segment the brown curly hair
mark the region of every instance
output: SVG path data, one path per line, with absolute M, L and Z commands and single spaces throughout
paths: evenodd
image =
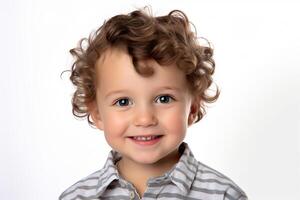
M 97 30 L 89 35 L 89 38 L 84 38 L 80 40 L 77 47 L 70 50 L 70 52 L 75 59 L 72 65 L 70 79 L 76 89 L 73 95 L 72 102 L 72 111 L 74 116 L 81 118 L 87 117 L 88 123 L 94 127 L 94 122 L 90 120 L 89 105 L 96 100 L 96 74 L 95 63 L 108 48 L 121 46 L 125 46 L 132 59 L 136 72 L 144 76 L 150 76 L 153 72 L 150 66 L 143 64 L 145 60 L 153 59 L 161 65 L 167 65 L 174 64 L 185 73 L 192 95 L 199 98 L 197 116 L 195 123 L 201 120 L 205 113 L 205 104 L 216 101 L 220 93 L 218 87 L 213 95 L 208 94 L 208 89 L 213 82 L 212 78 L 215 68 L 215 63 L 213 57 L 213 49 L 209 46 L 200 46 L 196 33 L 196 28 L 194 32 L 190 28 L 191 23 L 183 12 L 179 10 L 173 10 L 169 14 L 164 16 L 154 17 L 144 10 L 136 10 L 126 15 L 117 15 L 111 18 L 106 22 Z

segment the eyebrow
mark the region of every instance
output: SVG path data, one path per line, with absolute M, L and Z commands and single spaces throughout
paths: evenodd
M 168 86 L 162 86 L 164 87 L 160 87 L 156 90 L 171 90 L 180 91 L 180 88 Z
M 125 93 L 129 91 L 127 90 L 113 90 L 115 91 L 111 91 L 106 94 L 105 98 L 107 98 L 112 95 L 119 93 Z
M 125 92 L 129 93 L 129 90 L 115 90 L 108 92 L 108 94 L 104 97 L 107 98 L 112 95 L 120 93 L 127 93 Z M 180 89 L 176 87 L 165 86 L 161 87 L 160 87 L 155 90 L 171 90 L 179 92 L 180 90 Z

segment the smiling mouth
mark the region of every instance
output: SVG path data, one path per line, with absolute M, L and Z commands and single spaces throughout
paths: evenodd
M 133 136 L 128 138 L 130 138 L 137 141 L 149 141 L 157 139 L 163 136 L 161 135 L 155 135 L 151 136 Z

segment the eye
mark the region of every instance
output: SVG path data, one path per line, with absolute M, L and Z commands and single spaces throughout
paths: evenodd
M 160 95 L 159 97 L 158 95 L 156 102 L 157 100 L 164 104 L 170 103 L 169 102 L 174 100 L 174 98 L 169 95 Z
M 127 106 L 131 104 L 129 99 L 127 98 L 120 98 L 122 99 L 119 99 L 113 104 L 121 107 Z

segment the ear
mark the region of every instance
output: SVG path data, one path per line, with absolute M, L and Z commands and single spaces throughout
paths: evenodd
M 200 99 L 196 97 L 194 97 L 192 101 L 189 114 L 188 119 L 188 126 L 192 125 L 196 119 L 197 117 L 198 112 L 200 107 Z
M 103 130 L 104 128 L 103 122 L 97 105 L 96 101 L 94 101 L 88 105 L 88 110 L 89 112 L 93 122 L 98 129 Z

